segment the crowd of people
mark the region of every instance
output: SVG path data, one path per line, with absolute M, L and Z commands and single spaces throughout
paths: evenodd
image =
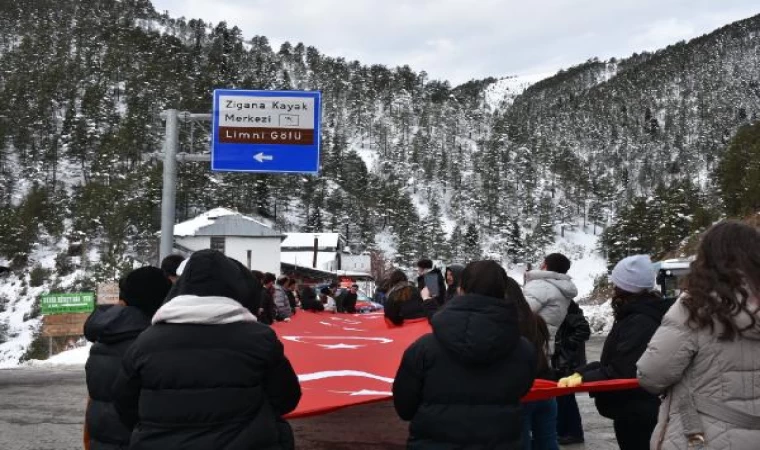
M 575 298 L 579 293 L 568 273 L 572 262 L 561 253 L 546 255 L 539 270 L 527 272 L 522 287 L 495 261 L 474 261 L 465 266 L 452 264 L 441 273 L 428 258 L 418 262 L 416 281 L 397 269 L 379 286 L 376 299 L 383 303 L 387 325 L 398 328 L 409 321 L 429 321 L 433 333 L 422 336 L 404 352 L 393 386 L 393 403 L 400 418 L 409 422 L 409 449 L 548 449 L 584 442 L 583 424 L 575 395 L 530 402 L 521 401 L 537 378 L 554 380 L 562 387 L 575 387 L 585 382 L 638 378 L 641 388 L 592 394 L 599 414 L 612 420 L 617 443 L 622 450 L 706 448 L 744 450 L 759 448 L 760 428 L 760 231 L 749 225 L 728 221 L 715 225 L 704 236 L 679 300 L 665 300 L 654 288 L 655 270 L 648 255 L 634 255 L 617 262 L 610 275 L 614 324 L 605 341 L 599 361 L 587 362 L 584 343 L 590 338 L 590 327 Z M 86 338 L 94 343 L 86 368 L 88 393 L 85 444 L 89 449 L 295 449 L 294 432 L 282 417 L 296 407 L 302 394 L 297 377 L 270 324 L 291 319 L 298 310 L 356 313 L 357 285 L 338 294 L 337 283 L 316 290 L 288 278 L 247 270 L 242 264 L 213 250 L 202 250 L 185 260 L 175 255 L 164 260 L 161 268 L 145 267 L 133 271 L 120 281 L 120 305 L 97 308 L 85 325 Z

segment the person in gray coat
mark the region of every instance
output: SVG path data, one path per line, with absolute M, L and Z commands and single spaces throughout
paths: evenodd
M 550 335 L 550 355 L 553 354 L 553 346 L 557 331 L 565 319 L 570 302 L 578 293 L 577 288 L 567 273 L 571 265 L 570 259 L 561 254 L 556 253 L 547 255 L 540 269 L 525 273 L 526 283 L 523 289 L 526 299 L 533 312 L 538 314 L 546 322 Z
M 293 313 L 287 293 L 286 287 L 285 287 L 289 280 L 287 276 L 282 276 L 275 282 L 273 298 L 276 310 L 276 321 L 289 321 Z
M 651 393 L 664 395 L 657 424 L 649 448 L 661 450 L 713 449 L 752 450 L 760 447 L 760 342 L 760 232 L 754 227 L 737 222 L 727 221 L 714 226 L 704 237 L 685 283 L 685 292 L 665 316 L 661 326 L 651 340 L 646 351 L 637 363 L 639 384 Z

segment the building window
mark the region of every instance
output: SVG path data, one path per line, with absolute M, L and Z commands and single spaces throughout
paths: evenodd
M 210 249 L 218 251 L 224 254 L 225 252 L 225 237 L 211 237 L 211 242 Z

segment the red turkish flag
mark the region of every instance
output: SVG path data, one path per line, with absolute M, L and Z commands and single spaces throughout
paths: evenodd
M 280 322 L 273 326 L 285 348 L 285 352 L 299 377 L 303 393 L 302 398 L 296 410 L 290 414 L 291 418 L 320 414 L 349 406 L 391 399 L 392 383 L 404 352 L 408 346 L 421 336 L 432 331 L 426 320 L 407 323 L 402 327 L 389 328 L 386 324 L 383 313 L 349 315 L 325 313 L 299 312 L 288 322 Z M 556 381 L 536 380 L 533 390 L 523 399 L 527 401 L 545 399 L 574 392 L 626 389 L 638 387 L 637 380 L 618 380 L 585 384 L 576 388 L 556 388 Z

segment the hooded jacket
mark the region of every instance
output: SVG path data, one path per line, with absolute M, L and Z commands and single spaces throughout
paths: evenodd
M 734 410 L 755 416 L 760 416 L 760 382 L 757 377 L 760 370 L 760 325 L 744 332 L 734 341 L 719 340 L 723 325 L 715 323 L 715 334 L 708 329 L 694 330 L 688 326 L 688 311 L 679 299 L 664 317 L 662 324 L 651 340 L 646 351 L 637 364 L 639 381 L 643 388 L 654 394 L 666 394 L 660 409 L 658 424 L 652 438 L 651 448 L 667 450 L 688 449 L 681 410 L 687 401 L 694 401 L 696 405 L 702 397 Z M 697 406 L 695 412 L 704 431 L 705 449 L 751 450 L 760 447 L 760 430 L 751 430 L 733 422 L 722 413 L 708 412 Z M 737 324 L 743 329 L 751 324 L 750 315 L 744 312 L 736 317 Z M 760 322 L 760 313 L 755 313 L 756 319 Z
M 636 378 L 636 363 L 644 352 L 650 340 L 660 325 L 662 318 L 673 303 L 652 294 L 643 295 L 620 307 L 612 328 L 604 344 L 599 362 L 590 364 L 579 370 L 586 382 Z M 593 393 L 597 409 L 602 416 L 615 420 L 632 419 L 655 422 L 660 401 L 656 396 L 640 388 L 622 391 Z
M 91 348 L 89 357 L 85 366 L 87 387 L 90 400 L 86 414 L 86 421 L 89 435 L 90 450 L 121 449 L 128 447 L 132 430 L 124 425 L 119 418 L 113 403 L 112 386 L 121 367 L 122 357 L 140 333 L 150 326 L 150 319 L 138 309 L 134 307 L 114 305 L 110 306 L 98 307 L 87 320 L 84 327 L 85 338 L 94 344 Z
M 520 399 L 529 391 L 535 378 L 537 362 L 535 351 L 530 343 L 519 335 L 516 307 L 512 301 L 476 295 L 458 296 L 432 318 L 433 333 L 421 337 L 405 351 L 393 385 L 393 402 L 401 419 L 411 421 L 408 449 L 521 449 L 521 418 Z
M 446 295 L 445 298 L 445 302 L 449 301 L 458 295 L 458 289 L 461 281 L 461 277 L 465 267 L 461 265 L 457 264 L 452 264 L 446 268 L 446 273 L 451 272 L 453 276 L 454 283 L 451 285 L 447 285 Z
M 532 310 L 543 318 L 549 330 L 550 336 L 550 353 L 553 353 L 553 347 L 555 336 L 565 317 L 571 300 L 579 294 L 577 288 L 568 275 L 550 271 L 535 270 L 525 273 L 527 282 L 523 290 L 526 298 Z
M 238 270 L 237 265 L 218 252 L 205 250 L 193 254 L 181 278 L 176 295 L 157 312 L 153 319 L 154 325 L 139 337 L 125 355 L 121 371 L 114 385 L 115 406 L 123 422 L 129 427 L 135 426 L 130 445 L 131 450 L 174 449 L 253 449 L 278 450 L 294 448 L 292 430 L 280 417 L 297 407 L 301 393 L 297 377 L 284 353 L 282 345 L 271 328 L 258 323 L 249 309 L 259 307 L 250 301 L 261 288 L 249 272 Z

